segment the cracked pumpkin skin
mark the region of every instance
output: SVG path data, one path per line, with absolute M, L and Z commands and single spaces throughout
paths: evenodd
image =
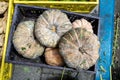
M 70 67 L 80 70 L 80 69 L 84 69 L 86 70 L 93 66 L 96 62 L 99 57 L 99 52 L 100 44 L 98 39 L 96 35 L 92 33 L 87 31 L 84 29 L 78 28 L 74 28 L 76 29 L 72 29 L 66 33 L 64 35 L 61 39 L 59 45 L 59 49 L 60 53 L 64 59 L 64 60 L 68 67 Z
M 67 15 L 59 10 L 55 9 L 49 9 L 51 10 L 47 10 L 40 15 L 37 20 L 35 26 L 35 35 L 39 42 L 43 45 L 50 48 L 55 48 L 57 45 L 62 35 L 68 31 L 72 28 L 72 25 L 67 16 Z
M 15 48 L 19 54 L 20 54 L 24 57 L 27 58 L 34 59 L 42 55 L 44 51 L 44 47 L 34 39 L 33 31 L 34 27 L 34 21 L 30 20 L 26 21 L 24 21 L 19 23 L 14 33 L 13 39 L 13 43 Z

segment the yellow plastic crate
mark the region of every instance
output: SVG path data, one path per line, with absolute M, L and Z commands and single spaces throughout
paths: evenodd
M 11 11 L 12 5 L 11 6 L 12 2 L 9 2 L 8 15 L 7 25 L 6 30 L 5 37 L 4 48 L 2 52 L 1 51 L 2 55 L 2 59 L 0 69 L 0 80 L 11 80 L 12 70 L 12 64 L 5 63 L 5 59 L 6 49 L 7 45 L 6 47 L 7 41 L 8 36 L 7 38 L 8 34 L 10 23 L 11 16 L 12 10 Z M 0 0 L 1 1 L 9 1 L 7 0 Z
M 49 8 L 53 8 L 62 9 L 74 12 L 83 13 L 89 13 L 99 2 L 99 0 L 84 1 L 52 1 L 42 0 L 44 1 L 38 0 L 14 0 L 14 3 L 23 4 L 27 4 L 32 5 L 45 7 Z

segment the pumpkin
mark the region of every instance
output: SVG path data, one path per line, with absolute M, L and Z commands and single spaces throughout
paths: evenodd
M 7 22 L 7 18 L 8 14 L 7 10 L 0 19 L 0 61 L 2 56 L 1 50 L 2 52 L 3 49 L 4 41 L 6 28 L 7 24 L 6 26 Z
M 6 2 L 2 2 L 4 1 L 0 2 L 0 14 L 2 14 L 6 11 L 8 7 L 8 3 Z
M 59 53 L 59 49 L 57 48 L 46 48 L 45 53 L 45 60 L 47 64 L 54 66 L 63 66 L 64 64 L 63 58 L 62 57 Z
M 2 18 L 0 18 L 0 34 L 6 33 L 5 32 L 6 28 L 7 24 L 6 26 L 7 22 L 8 13 L 7 10 Z
M 0 47 L 2 47 L 4 42 L 4 38 L 5 36 L 6 35 L 2 34 L 0 36 Z
M 51 10 L 48 10 L 44 12 L 39 16 L 35 25 L 35 35 L 37 39 L 38 39 L 41 44 L 47 47 L 54 47 L 52 48 L 56 47 L 57 43 L 58 45 L 59 40 L 64 33 L 68 31 L 72 28 L 72 25 L 67 16 L 67 15 L 59 10 L 53 9 L 49 9 Z
M 99 56 L 98 51 L 99 53 L 100 44 L 97 36 L 94 34 L 85 30 L 86 29 L 78 28 L 74 28 L 76 29 L 71 29 L 71 30 L 64 34 L 64 36 L 60 39 L 59 48 L 60 53 L 64 59 L 65 63 L 69 66 L 67 67 L 71 67 L 79 70 L 81 69 L 85 69 L 86 70 L 88 69 L 95 64 Z
M 35 22 L 33 20 L 29 20 L 27 21 L 23 21 L 19 23 L 14 33 L 13 39 L 13 43 L 15 48 L 18 52 L 18 53 L 27 58 L 33 59 L 37 57 L 42 55 L 44 51 L 44 47 L 36 41 L 33 34 L 34 24 Z
M 72 24 L 73 28 L 80 28 L 78 27 L 85 29 L 90 32 L 93 33 L 93 31 L 91 23 L 87 21 L 88 20 L 81 18 L 83 19 L 77 20 L 75 20 Z

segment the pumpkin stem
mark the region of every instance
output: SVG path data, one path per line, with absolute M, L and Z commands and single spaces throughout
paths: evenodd
M 87 54 L 87 52 L 81 47 L 79 47 L 79 51 L 83 54 L 83 53 Z
M 52 26 L 52 31 L 55 32 L 56 32 L 56 27 L 54 26 Z

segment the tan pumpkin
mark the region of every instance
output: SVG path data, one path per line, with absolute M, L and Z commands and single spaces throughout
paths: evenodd
M 36 24 L 35 25 L 35 35 L 40 42 L 42 44 L 47 47 L 56 47 L 57 43 L 58 45 L 59 40 L 64 33 L 68 31 L 72 28 L 72 25 L 67 16 L 67 15 L 59 10 L 53 9 L 49 10 L 46 11 L 42 13 L 44 14 L 41 14 L 37 20 Z
M 13 43 L 15 48 L 18 52 L 18 53 L 27 58 L 33 59 L 42 55 L 44 51 L 44 47 L 37 42 L 34 38 L 33 33 L 34 25 L 34 21 L 30 20 L 26 21 L 24 21 L 19 23 L 14 33 L 13 39 Z
M 81 18 L 83 19 L 77 20 L 75 20 L 72 24 L 73 28 L 81 28 L 85 29 L 90 32 L 93 33 L 93 31 L 91 23 L 87 21 L 88 20 Z
M 6 29 L 7 23 L 8 12 L 6 11 L 3 18 L 0 18 L 0 34 L 1 34 L 5 33 Z
M 64 64 L 63 58 L 62 57 L 59 53 L 59 49 L 57 48 L 47 48 L 45 51 L 45 60 L 47 64 L 54 66 L 63 66 Z
M 6 11 L 8 7 L 8 3 L 3 1 L 1 2 L 0 3 L 0 14 L 2 14 Z
M 84 29 L 78 28 L 74 28 L 76 29 L 73 29 L 69 31 L 66 33 L 65 34 L 61 39 L 59 45 L 59 49 L 60 53 L 64 59 L 65 63 L 70 67 L 78 69 L 86 69 L 84 70 L 88 69 L 95 64 L 99 56 L 99 52 L 100 44 L 98 39 L 96 35 L 92 33 L 87 31 Z
M 3 34 L 1 34 L 0 37 L 0 47 L 2 47 L 4 43 L 4 39 L 5 35 Z
M 2 52 L 4 43 L 5 35 L 5 34 L 7 23 L 8 12 L 6 11 L 4 14 L 4 16 L 0 18 L 0 57 L 3 57 L 2 56 Z M 0 58 L 0 59 L 1 59 L 2 58 Z

